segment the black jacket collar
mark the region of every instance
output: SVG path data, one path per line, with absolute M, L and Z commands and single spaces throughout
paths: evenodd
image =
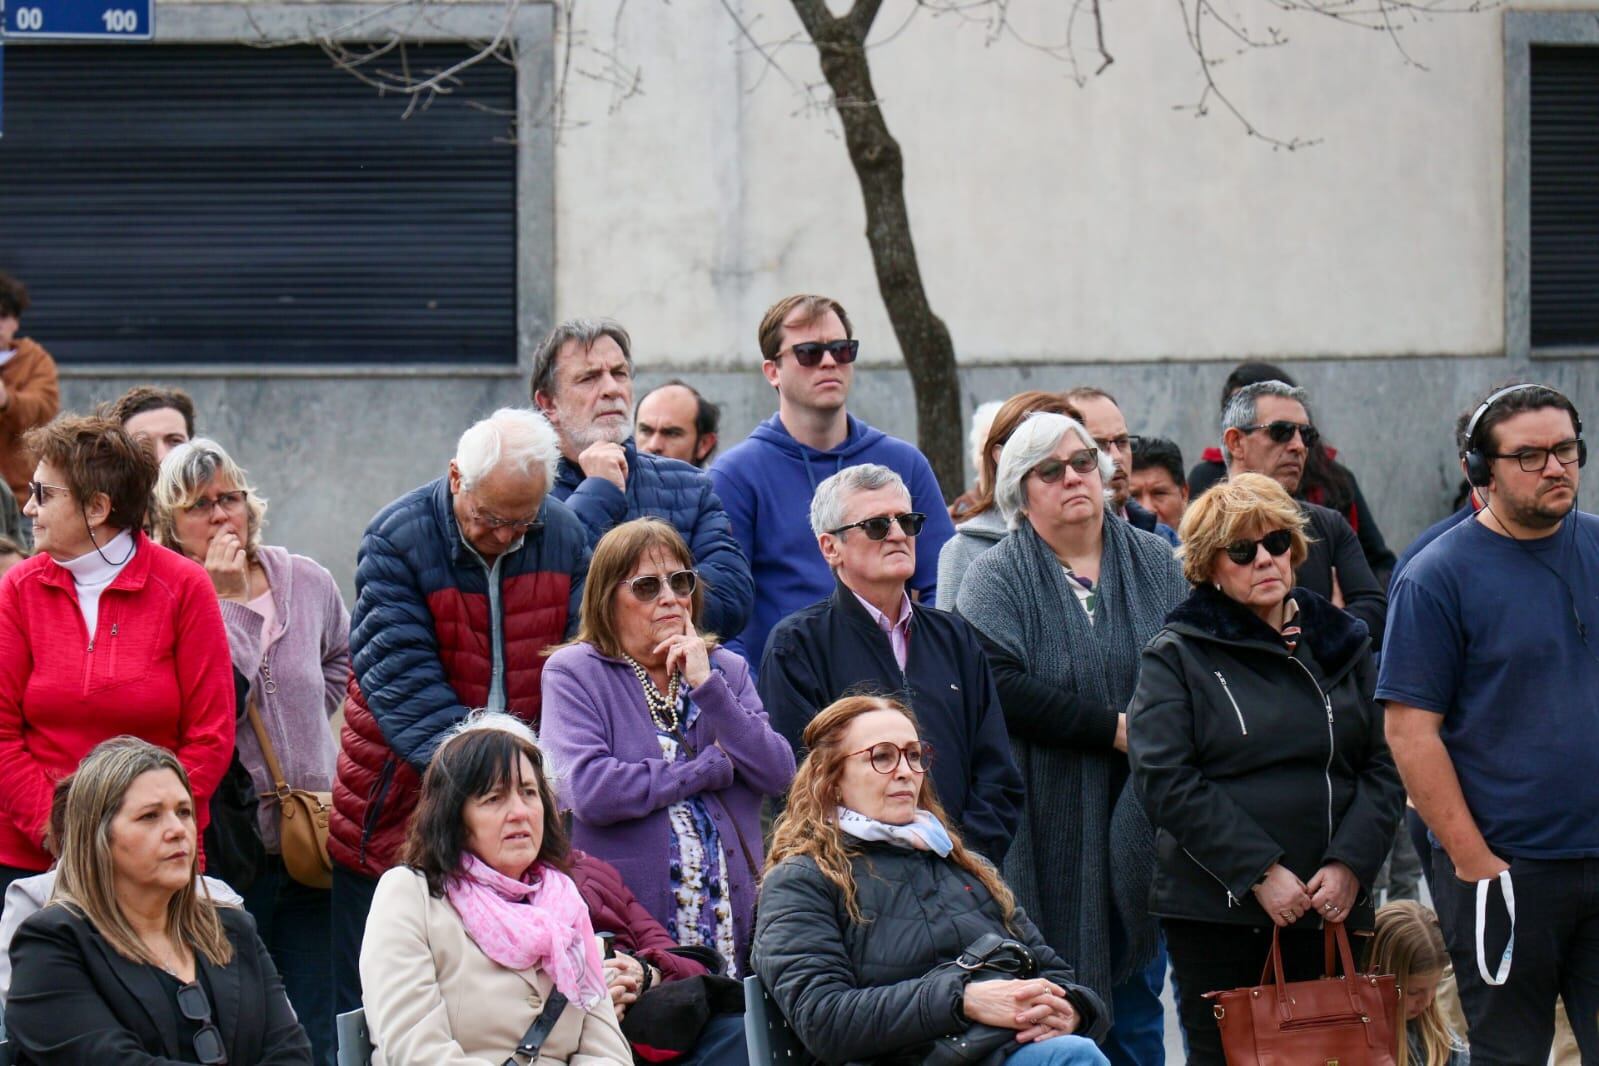
M 1286 656 L 1288 652 L 1279 634 L 1250 610 L 1208 584 L 1199 586 L 1167 616 L 1166 625 L 1176 631 L 1226 644 L 1256 648 Z M 1333 606 L 1327 599 L 1306 588 L 1296 586 L 1289 594 L 1298 604 L 1303 640 L 1324 672 L 1330 675 L 1341 673 L 1371 643 L 1365 622 Z

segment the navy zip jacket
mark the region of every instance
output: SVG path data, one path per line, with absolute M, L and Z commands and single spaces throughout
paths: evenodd
M 776 414 L 757 426 L 745 440 L 718 458 L 709 473 L 746 557 L 759 594 L 743 633 L 722 632 L 730 649 L 742 655 L 753 667 L 761 661 L 771 632 L 784 617 L 827 596 L 834 580 L 810 527 L 809 510 L 817 485 L 848 466 L 877 463 L 896 471 L 905 482 L 915 510 L 928 516 L 917 542 L 917 568 L 907 587 L 922 605 L 934 605 L 938 557 L 944 543 L 954 535 L 954 527 L 928 460 L 911 444 L 888 435 L 849 415 L 847 439 L 833 449 L 819 452 L 796 441 Z
M 900 670 L 888 638 L 853 594 L 841 581 L 831 597 L 792 614 L 773 630 L 758 678 L 758 691 L 773 727 L 787 739 L 799 757 L 804 729 L 817 712 L 845 695 L 874 694 L 896 697 L 915 712 L 922 738 L 934 745 L 933 778 L 938 798 L 968 844 L 999 865 L 1014 836 L 1024 799 L 1021 776 L 1013 760 L 998 697 L 985 654 L 973 626 L 954 614 L 913 603 L 905 671 Z
M 686 541 L 705 589 L 703 626 L 706 631 L 731 639 L 743 630 L 750 616 L 755 594 L 748 561 L 733 534 L 730 519 L 706 474 L 687 463 L 638 451 L 632 438 L 623 443 L 628 470 L 625 494 L 606 478 L 585 477 L 580 467 L 562 457 L 551 494 L 578 515 L 586 530 L 591 549 L 613 526 L 642 517 L 655 517 L 670 523 Z

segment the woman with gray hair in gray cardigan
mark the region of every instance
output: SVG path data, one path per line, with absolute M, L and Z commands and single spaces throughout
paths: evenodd
M 1005 878 L 1055 951 L 1076 961 L 1079 979 L 1099 994 L 1118 1018 L 1103 1047 L 1113 1063 L 1159 1061 L 1163 1027 L 1159 980 L 1150 970 L 1158 935 L 1142 897 L 1153 862 L 1151 831 L 1135 799 L 1117 805 L 1129 777 L 1125 709 L 1136 686 L 1141 650 L 1189 589 L 1165 539 L 1133 528 L 1105 507 L 1110 464 L 1081 423 L 1066 415 L 1042 412 L 1027 417 L 1003 445 L 993 495 L 1011 533 L 973 562 L 960 588 L 956 607 L 983 635 L 1028 800 L 1020 828 L 1005 861 Z M 1113 870 L 1113 859 L 1139 868 Z
M 327 570 L 313 560 L 261 542 L 267 503 L 249 483 L 246 474 L 217 442 L 198 437 L 166 455 L 156 484 L 152 511 L 154 539 L 204 566 L 217 593 L 235 671 L 249 683 L 248 702 L 266 735 L 285 783 L 294 790 L 330 792 L 338 753 L 328 721 L 341 705 L 349 675 L 349 616 L 338 587 Z M 251 718 L 242 713 L 236 734 L 237 753 L 259 796 L 258 823 L 268 862 L 251 885 L 237 885 L 279 970 L 291 1004 L 310 1037 L 316 1063 L 332 1066 L 336 1046 L 332 1013 L 331 894 L 328 888 L 294 881 L 282 861 L 276 781 Z

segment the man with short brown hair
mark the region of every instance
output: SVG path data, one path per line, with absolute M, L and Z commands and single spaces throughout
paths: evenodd
M 818 484 L 846 467 L 875 462 L 895 471 L 909 487 L 913 509 L 927 516 L 915 573 L 907 585 L 921 604 L 933 604 L 939 550 L 954 532 L 936 479 L 925 457 L 912 445 L 869 426 L 846 412 L 859 346 L 842 305 L 830 297 L 802 293 L 777 302 L 766 312 L 758 329 L 763 375 L 778 395 L 779 410 L 712 465 L 711 478 L 732 522 L 734 533 L 749 560 L 756 591 L 751 620 L 731 645 L 753 664 L 760 662 L 770 631 L 783 617 L 830 595 L 835 581 L 809 529 L 809 507 Z

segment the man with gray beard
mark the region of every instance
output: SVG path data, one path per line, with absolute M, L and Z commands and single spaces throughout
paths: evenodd
M 643 516 L 668 521 L 683 537 L 705 589 L 705 630 L 726 636 L 737 635 L 746 625 L 755 593 L 748 563 L 732 533 L 729 519 L 706 474 L 687 463 L 639 451 L 632 440 L 633 370 L 630 335 L 619 323 L 604 319 L 572 319 L 557 325 L 536 351 L 532 384 L 533 400 L 559 434 L 562 456 L 552 494 L 577 513 L 587 530 L 591 547 L 614 526 Z

